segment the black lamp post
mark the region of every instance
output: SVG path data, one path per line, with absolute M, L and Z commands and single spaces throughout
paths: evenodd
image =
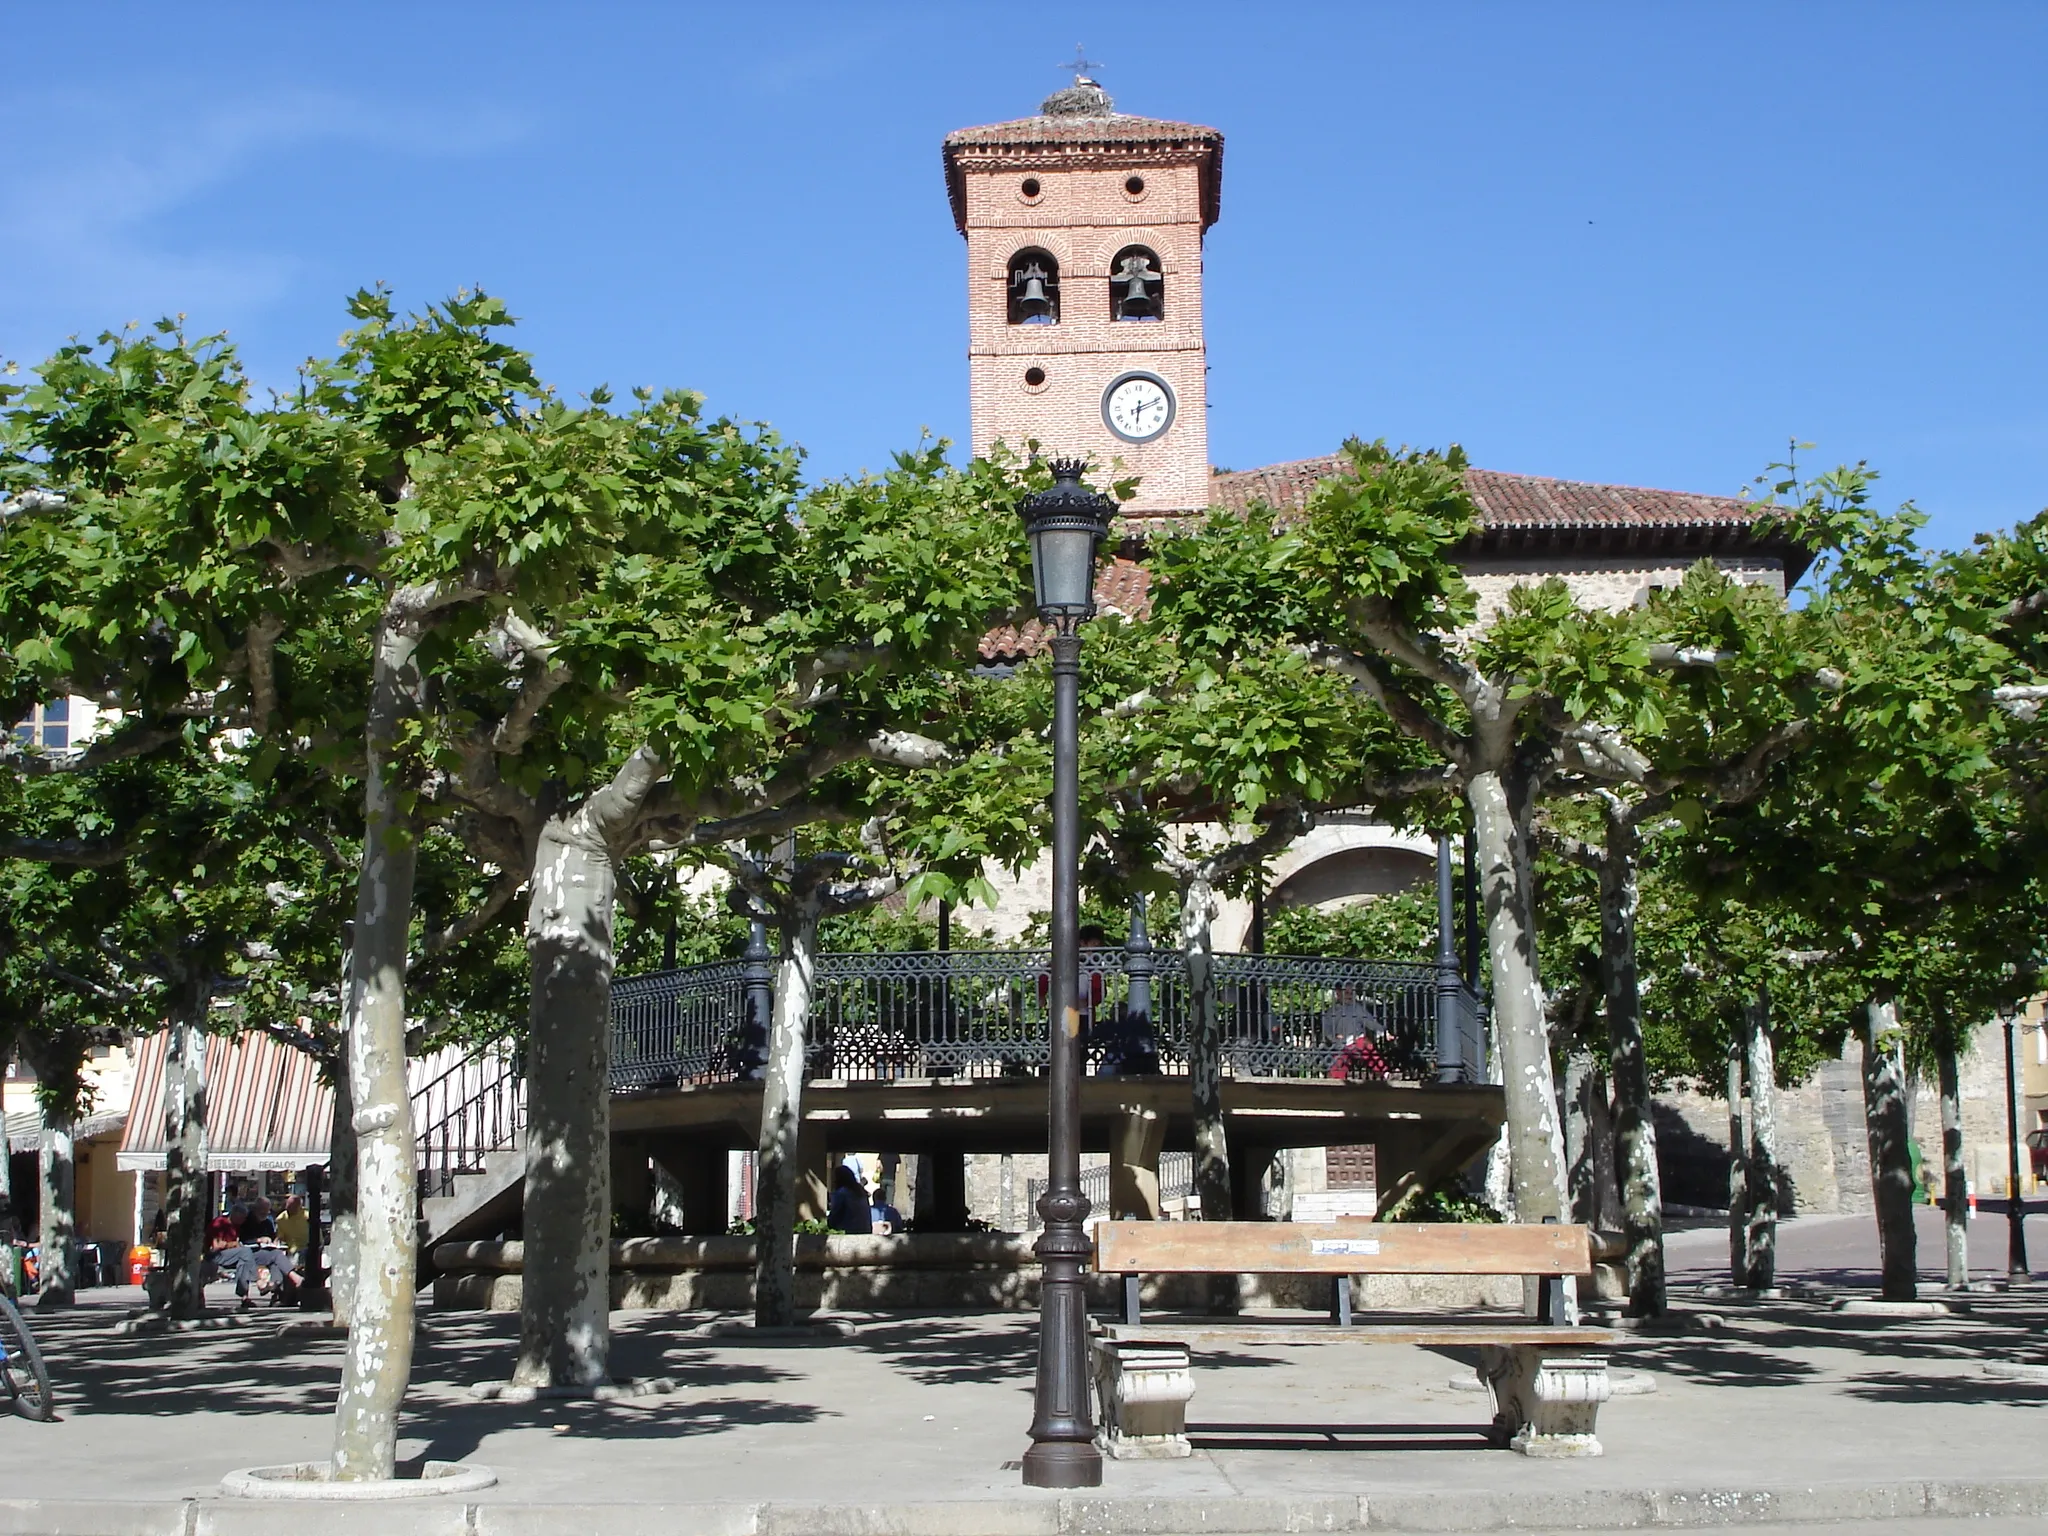
M 1079 745 L 1080 624 L 1094 615 L 1094 561 L 1115 503 L 1081 484 L 1083 461 L 1054 460 L 1055 485 L 1026 499 L 1020 510 L 1031 543 L 1037 611 L 1051 633 L 1054 682 L 1054 754 L 1051 936 L 1048 1188 L 1037 1204 L 1044 1228 L 1034 1248 L 1041 1262 L 1041 1327 L 1030 1447 L 1021 1461 L 1025 1485 L 1058 1488 L 1093 1487 L 1101 1483 L 1101 1456 L 1093 1441 L 1085 1284 L 1090 1243 L 1084 1226 L 1091 1207 L 1080 1186 L 1080 1079 L 1082 1048 L 1078 985 Z
M 2021 1173 L 2021 1135 L 2020 1126 L 2022 1103 L 2017 1079 L 2015 1041 L 2016 1009 L 2001 1009 L 2004 1038 L 2006 1087 L 2008 1119 L 2008 1276 L 2010 1280 L 2027 1280 L 2030 1276 L 2025 1241 L 2025 1212 Z

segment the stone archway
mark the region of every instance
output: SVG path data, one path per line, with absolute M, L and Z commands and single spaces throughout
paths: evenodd
M 1317 826 L 1289 845 L 1272 863 L 1268 878 L 1269 905 L 1320 905 L 1353 897 L 1391 894 L 1406 890 L 1434 876 L 1435 842 L 1426 836 L 1376 824 L 1344 822 Z M 1251 927 L 1252 908 L 1249 900 L 1222 900 L 1212 932 L 1217 951 L 1241 950 Z

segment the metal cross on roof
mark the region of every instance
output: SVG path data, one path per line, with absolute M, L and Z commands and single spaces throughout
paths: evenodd
M 1064 71 L 1072 70 L 1077 85 L 1088 81 L 1090 71 L 1102 68 L 1101 64 L 1086 59 L 1084 46 L 1077 43 L 1075 56 L 1072 61 L 1064 62 L 1057 67 Z

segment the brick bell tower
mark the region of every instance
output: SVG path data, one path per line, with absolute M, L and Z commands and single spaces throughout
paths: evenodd
M 958 130 L 942 144 L 948 193 L 956 224 L 967 241 L 972 448 L 978 456 L 1000 440 L 1016 448 L 1035 438 L 1046 455 L 1087 455 L 1102 486 L 1114 461 L 1142 479 L 1138 498 L 1123 509 L 1131 518 L 1168 517 L 1202 511 L 1210 504 L 1201 264 L 1204 233 L 1218 217 L 1223 136 L 1208 127 L 1118 114 L 1101 86 L 1079 75 L 1074 86 L 1047 98 L 1039 116 Z

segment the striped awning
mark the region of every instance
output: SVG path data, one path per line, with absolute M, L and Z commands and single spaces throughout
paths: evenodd
M 207 1167 L 222 1172 L 290 1171 L 328 1162 L 333 1106 L 332 1088 L 322 1082 L 313 1058 L 268 1035 L 252 1033 L 234 1037 L 209 1037 L 205 1052 Z M 161 1032 L 144 1039 L 137 1050 L 131 1111 L 116 1165 L 122 1170 L 163 1169 L 166 1162 L 166 1125 L 162 1108 L 167 1034 Z

